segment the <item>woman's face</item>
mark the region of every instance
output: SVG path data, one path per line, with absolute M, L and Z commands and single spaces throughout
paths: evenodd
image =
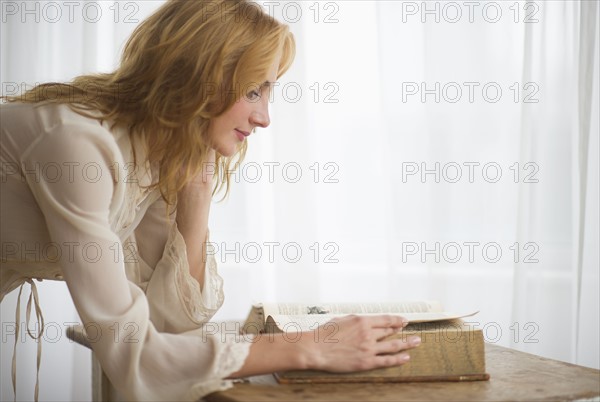
M 241 145 L 256 127 L 266 128 L 270 123 L 268 108 L 270 89 L 270 85 L 276 81 L 280 58 L 278 56 L 270 68 L 266 81 L 259 88 L 257 84 L 250 88 L 250 92 L 236 101 L 234 105 L 223 114 L 211 120 L 208 131 L 209 137 L 212 140 L 213 148 L 223 156 L 231 156 L 235 154 Z

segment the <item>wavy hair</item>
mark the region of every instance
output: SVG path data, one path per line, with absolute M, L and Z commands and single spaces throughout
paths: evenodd
M 128 126 L 130 138 L 140 137 L 147 146 L 147 161 L 159 170 L 159 180 L 149 187 L 159 188 L 162 196 L 169 205 L 175 204 L 177 192 L 201 171 L 212 146 L 207 131 L 210 120 L 227 111 L 252 85 L 263 82 L 277 54 L 281 51 L 281 60 L 277 76 L 283 75 L 290 67 L 295 56 L 295 40 L 289 28 L 264 12 L 260 6 L 250 0 L 169 0 L 137 27 L 125 45 L 119 67 L 112 73 L 79 76 L 69 83 L 48 83 L 39 85 L 21 95 L 3 98 L 10 102 L 16 101 L 34 103 L 45 101 L 68 104 L 78 114 Z M 243 160 L 247 146 L 245 141 L 234 156 L 228 157 L 217 154 L 213 195 L 225 187 L 225 198 L 230 190 L 230 166 Z

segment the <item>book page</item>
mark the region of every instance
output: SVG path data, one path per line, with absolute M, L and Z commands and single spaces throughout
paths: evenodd
M 292 315 L 285 315 L 269 315 L 268 319 L 273 321 L 279 329 L 285 332 L 301 332 L 314 330 L 319 326 L 335 318 L 345 316 L 348 314 L 314 314 Z M 420 323 L 440 321 L 469 317 L 479 312 L 463 313 L 437 312 L 427 312 L 425 313 L 408 313 L 396 314 L 409 320 L 410 323 Z M 381 313 L 363 313 L 358 315 L 378 315 Z
M 286 333 L 303 332 L 315 330 L 319 326 L 331 320 L 336 316 L 328 315 L 308 315 L 269 315 L 268 320 L 273 322 L 279 329 Z
M 241 329 L 242 333 L 257 334 L 264 330 L 264 324 L 266 317 L 264 314 L 263 308 L 259 305 L 252 306 L 252 308 Z
M 403 302 L 369 303 L 267 303 L 263 304 L 265 316 L 274 315 L 302 315 L 307 314 L 311 315 L 334 314 L 342 315 L 353 314 L 386 313 L 431 313 L 444 311 L 438 301 L 405 301 Z

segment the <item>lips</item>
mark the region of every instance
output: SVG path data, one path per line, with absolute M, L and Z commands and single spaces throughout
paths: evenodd
M 236 134 L 239 140 L 240 141 L 244 141 L 246 137 L 247 137 L 251 134 L 248 132 L 246 132 L 241 130 L 235 129 Z

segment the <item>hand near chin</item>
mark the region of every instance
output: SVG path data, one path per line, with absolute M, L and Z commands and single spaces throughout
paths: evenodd
M 365 317 L 351 315 L 332 320 L 320 326 L 317 330 L 319 334 L 314 334 L 318 340 L 314 345 L 316 356 L 311 365 L 316 369 L 337 372 L 346 372 L 367 370 L 376 368 L 393 366 L 405 363 L 410 359 L 409 355 L 406 351 L 419 345 L 421 339 L 415 336 L 405 340 L 399 339 L 384 339 L 391 335 L 400 331 L 407 322 L 400 317 L 389 315 L 382 315 Z

